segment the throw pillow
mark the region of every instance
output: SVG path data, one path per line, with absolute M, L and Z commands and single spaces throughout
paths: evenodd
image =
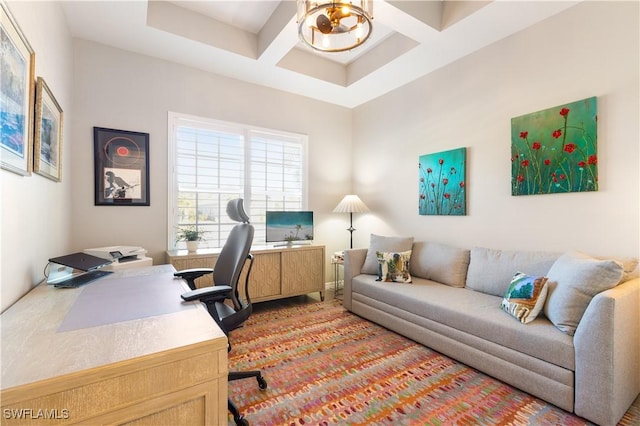
M 501 309 L 510 314 L 524 324 L 528 324 L 535 319 L 543 308 L 547 293 L 547 278 L 531 276 L 518 271 L 513 278 L 501 304 Z
M 513 250 L 500 250 L 477 247 L 473 247 L 470 252 L 470 260 L 466 280 L 466 287 L 476 291 L 500 297 L 504 296 L 515 271 L 525 271 L 529 274 L 539 276 L 546 276 L 550 268 L 562 253 L 539 251 Z
M 443 244 L 432 242 L 414 242 L 412 251 L 411 273 L 413 277 L 419 277 L 434 281 L 454 287 L 465 287 L 465 283 L 469 261 L 469 250 L 454 247 Z
M 378 272 L 378 265 L 377 252 L 401 252 L 413 249 L 412 248 L 413 242 L 413 237 L 388 237 L 371 234 L 370 245 L 363 265 L 360 272 L 364 274 L 376 275 Z
M 625 257 L 619 258 L 618 257 L 614 258 L 596 257 L 596 259 L 603 260 L 612 259 L 621 264 L 623 268 L 623 273 L 619 284 L 621 284 L 632 279 L 637 278 L 640 274 L 640 268 L 638 268 L 638 259 Z
M 614 260 L 600 260 L 578 252 L 571 252 L 563 255 L 553 264 L 547 275 L 548 279 L 548 294 L 544 309 L 545 316 L 559 329 L 569 335 L 574 335 L 577 327 L 592 298 L 601 292 L 614 287 L 620 282 L 623 272 L 623 266 Z
M 377 252 L 378 266 L 378 277 L 377 281 L 390 282 L 400 282 L 411 283 L 410 266 L 411 250 L 407 251 L 401 252 Z

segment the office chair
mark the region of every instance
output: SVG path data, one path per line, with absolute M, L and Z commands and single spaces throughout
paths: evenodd
M 175 276 L 185 279 L 192 291 L 180 295 L 186 301 L 199 300 L 206 306 L 210 314 L 228 337 L 229 332 L 241 326 L 248 318 L 252 311 L 252 305 L 249 293 L 249 280 L 251 269 L 253 265 L 253 256 L 249 253 L 253 239 L 254 230 L 243 207 L 243 200 L 239 198 L 230 201 L 227 205 L 227 213 L 231 219 L 239 223 L 233 227 L 225 244 L 218 257 L 214 268 L 203 268 L 191 269 L 175 272 Z M 228 380 L 232 381 L 246 378 L 255 377 L 261 390 L 267 389 L 267 383 L 259 371 L 248 371 L 244 372 L 229 372 Z M 228 409 L 233 414 L 235 425 L 249 425 L 248 421 L 240 414 L 236 405 L 228 398 Z M 195 280 L 200 277 L 209 273 L 213 274 L 214 286 L 201 288 L 196 288 Z M 248 259 L 249 265 L 245 281 L 245 293 L 246 301 L 241 297 L 238 290 L 241 272 Z M 224 303 L 230 299 L 231 305 Z M 227 349 L 231 350 L 230 342 Z

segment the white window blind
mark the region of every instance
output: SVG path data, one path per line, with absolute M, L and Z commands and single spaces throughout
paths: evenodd
M 231 198 L 244 197 L 245 208 L 255 228 L 254 245 L 265 244 L 265 211 L 270 210 L 303 210 L 307 204 L 306 193 L 307 160 L 306 155 L 306 136 L 173 113 L 169 113 L 169 167 L 170 171 L 169 194 L 169 249 L 183 248 L 186 243 L 174 241 L 178 228 L 191 227 L 205 232 L 204 239 L 199 246 L 203 248 L 222 247 L 234 223 L 226 216 L 226 204 Z

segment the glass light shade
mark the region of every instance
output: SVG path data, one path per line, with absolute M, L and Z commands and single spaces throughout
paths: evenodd
M 297 15 L 298 31 L 300 39 L 309 46 L 317 50 L 327 52 L 338 52 L 350 50 L 362 44 L 370 37 L 372 31 L 373 5 L 372 0 L 344 0 L 332 1 L 322 0 L 318 1 L 298 0 L 297 4 L 298 10 Z

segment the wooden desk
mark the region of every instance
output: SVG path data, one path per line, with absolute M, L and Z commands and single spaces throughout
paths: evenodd
M 123 270 L 77 289 L 57 289 L 46 284 L 39 285 L 1 315 L 1 424 L 35 424 L 211 424 L 216 425 L 227 424 L 227 338 L 199 302 L 182 302 L 178 295 L 189 288 L 172 275 L 174 269 L 171 264 Z M 164 301 L 160 308 L 155 307 L 154 300 Z M 144 312 L 137 313 L 137 306 Z

